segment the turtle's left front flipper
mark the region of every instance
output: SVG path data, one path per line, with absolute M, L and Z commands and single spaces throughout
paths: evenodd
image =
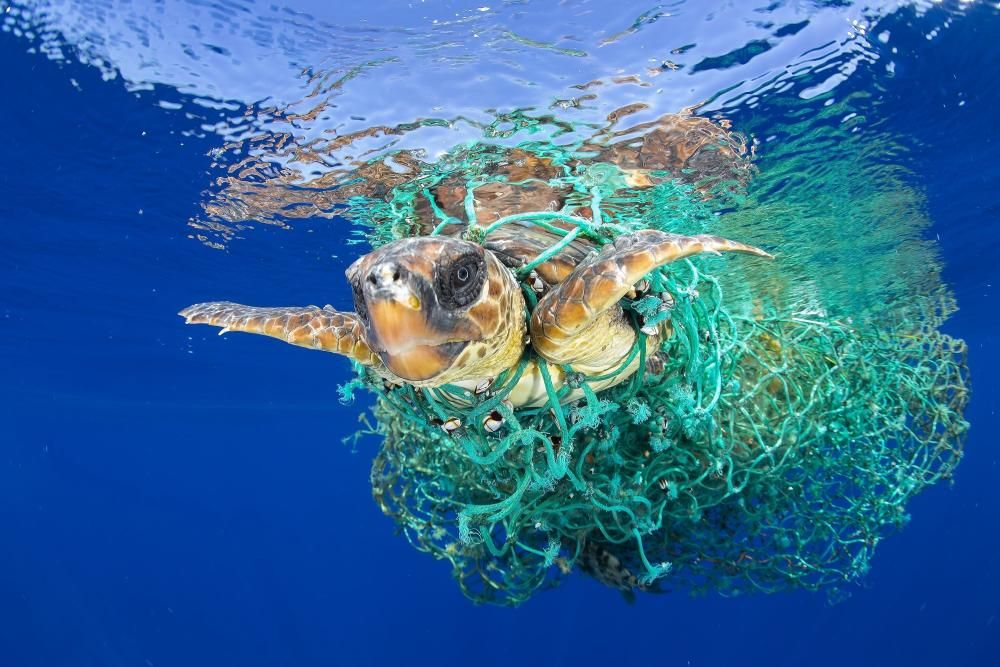
M 636 337 L 634 329 L 625 321 L 617 304 L 642 277 L 657 268 L 686 257 L 706 252 L 736 251 L 771 258 L 768 253 L 754 247 L 719 237 L 706 235 L 686 236 L 654 230 L 644 230 L 620 237 L 603 247 L 596 256 L 582 263 L 555 289 L 544 296 L 533 311 L 530 326 L 532 344 L 542 357 L 553 363 L 573 365 L 584 373 L 587 369 L 598 370 L 607 363 L 612 368 L 630 351 Z
M 260 334 L 275 337 L 294 345 L 345 355 L 365 365 L 380 365 L 381 361 L 369 347 L 365 339 L 364 328 L 355 314 L 338 312 L 329 307 L 254 307 L 228 302 L 212 302 L 193 305 L 180 311 L 179 315 L 185 317 L 188 324 L 207 324 L 222 327 L 222 332 L 237 331 Z

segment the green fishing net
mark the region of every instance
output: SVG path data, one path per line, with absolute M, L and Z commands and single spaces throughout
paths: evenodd
M 342 389 L 346 397 L 361 386 L 375 392 L 374 418 L 362 432 L 382 439 L 371 473 L 374 498 L 414 547 L 450 563 L 462 592 L 474 601 L 516 605 L 579 569 L 622 591 L 770 592 L 794 588 L 833 591 L 865 575 L 878 541 L 907 522 L 906 502 L 925 487 L 953 475 L 967 427 L 962 415 L 968 398 L 964 343 L 938 331 L 955 306 L 943 288 L 912 294 L 870 318 L 835 315 L 782 283 L 780 272 L 748 279 L 760 262 L 738 257 L 697 256 L 652 272 L 646 292 L 622 304 L 638 327 L 669 322 L 672 332 L 648 360 L 642 333 L 632 353 L 642 357 L 641 371 L 619 386 L 594 394 L 587 378 L 564 366 L 570 385 L 541 407 L 513 409 L 503 401 L 534 353 L 478 394 L 452 386 L 426 390 L 390 385 L 358 366 L 358 378 Z M 418 234 L 456 230 L 478 242 L 504 224 L 538 225 L 553 233 L 552 253 L 577 237 L 599 246 L 632 231 L 651 227 L 679 233 L 719 232 L 719 212 L 739 197 L 741 183 L 716 179 L 708 197 L 703 183 L 662 173 L 651 188 L 628 188 L 615 164 L 584 161 L 570 148 L 523 143 L 517 149 L 552 162 L 559 172 L 545 182 L 570 191 L 563 209 L 524 212 L 489 221 L 476 221 L 475 189 L 504 178 L 494 167 L 509 149 L 485 145 L 465 146 L 395 182 L 387 191 L 351 198 L 349 214 L 373 245 Z M 464 216 L 447 213 L 434 201 L 434 187 L 457 180 L 465 184 Z M 543 257 L 518 271 L 529 307 L 536 301 L 529 272 Z M 501 429 L 489 433 L 480 426 L 489 415 L 503 419 Z M 583 399 L 562 405 L 561 394 L 578 386 Z M 426 230 L 416 222 L 430 210 L 436 225 Z M 546 379 L 551 369 L 536 358 Z M 531 179 L 507 185 L 531 187 Z

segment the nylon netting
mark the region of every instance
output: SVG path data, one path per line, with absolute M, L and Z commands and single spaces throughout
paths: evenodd
M 631 354 L 642 356 L 639 374 L 597 395 L 588 385 L 595 380 L 563 367 L 570 381 L 560 393 L 550 386 L 548 406 L 512 409 L 503 399 L 533 358 L 547 378 L 550 367 L 528 350 L 518 366 L 500 377 L 480 396 L 452 385 L 429 390 L 392 386 L 358 366 L 358 378 L 342 389 L 346 397 L 361 386 L 375 392 L 374 419 L 363 432 L 382 438 L 371 476 L 375 499 L 415 548 L 449 562 L 462 591 L 474 601 L 516 605 L 579 568 L 621 589 L 715 591 L 728 595 L 799 588 L 834 590 L 865 575 L 877 542 L 907 521 L 906 501 L 929 485 L 952 476 L 968 426 L 961 415 L 968 398 L 964 343 L 938 331 L 955 306 L 946 291 L 917 295 L 869 323 L 784 304 L 771 289 L 725 294 L 720 276 L 741 270 L 740 259 L 698 256 L 652 272 L 647 296 L 622 302 L 637 327 L 669 321 L 673 330 L 654 360 L 646 359 L 643 334 Z M 374 245 L 420 233 L 414 207 L 429 205 L 436 218 L 435 234 L 457 225 L 466 238 L 482 241 L 504 224 L 537 224 L 553 233 L 552 253 L 577 236 L 600 246 L 621 234 L 650 227 L 685 233 L 699 233 L 715 223 L 720 192 L 735 192 L 730 183 L 714 183 L 715 199 L 665 173 L 650 189 L 626 189 L 614 164 L 583 164 L 570 150 L 523 144 L 519 148 L 551 160 L 562 172 L 548 183 L 573 190 L 563 210 L 520 213 L 487 223 L 475 220 L 475 188 L 505 177 L 490 172 L 503 149 L 482 145 L 454 151 L 381 197 L 355 197 L 350 212 Z M 433 186 L 456 177 L 468 184 L 463 218 L 447 214 L 434 202 Z M 542 257 L 519 272 L 529 309 L 537 299 L 526 278 Z M 503 427 L 493 434 L 478 426 L 494 411 L 503 416 Z M 576 386 L 585 398 L 565 405 L 560 398 Z M 456 418 L 463 425 L 449 434 L 440 425 Z M 601 568 L 610 562 L 620 576 L 612 582 Z

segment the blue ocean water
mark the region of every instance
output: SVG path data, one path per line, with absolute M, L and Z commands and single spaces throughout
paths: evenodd
M 4 168 L 0 177 L 0 526 L 0 665 L 381 665 L 385 664 L 992 665 L 1000 651 L 1000 495 L 996 432 L 998 344 L 994 289 L 1000 240 L 1000 9 L 994 2 L 826 3 L 375 2 L 362 4 L 223 2 L 3 2 L 0 47 Z M 873 163 L 902 165 L 930 225 L 919 234 L 940 247 L 944 278 L 961 307 L 944 328 L 968 342 L 974 395 L 966 416 L 973 427 L 954 484 L 931 487 L 910 503 L 910 525 L 881 544 L 867 578 L 837 605 L 814 593 L 725 597 L 649 596 L 627 606 L 616 592 L 580 576 L 516 609 L 474 606 L 459 593 L 446 566 L 414 551 L 372 501 L 368 475 L 375 444 L 342 445 L 363 405 L 341 406 L 336 387 L 350 376 L 344 361 L 253 336 L 228 336 L 184 326 L 178 309 L 214 297 L 249 303 L 351 303 L 343 271 L 361 249 L 336 211 L 254 204 L 239 188 L 285 169 L 319 179 L 339 164 L 288 154 L 258 138 L 286 134 L 300 147 L 377 126 L 416 125 L 398 135 L 374 134 L 362 149 L 422 148 L 431 156 L 478 135 L 497 111 L 546 107 L 597 90 L 579 112 L 583 121 L 636 101 L 665 112 L 696 104 L 756 139 L 762 177 L 779 168 L 775 143 L 806 139 L 822 146 L 808 160 L 835 164 L 874 146 Z M 230 168 L 248 155 L 260 158 L 251 177 Z M 863 184 L 832 177 L 848 197 Z M 347 159 L 328 144 L 319 154 Z

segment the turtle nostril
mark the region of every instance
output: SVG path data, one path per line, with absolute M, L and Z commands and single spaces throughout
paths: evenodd
M 384 263 L 372 269 L 367 279 L 375 288 L 386 288 L 398 283 L 402 280 L 403 272 L 399 265 L 394 263 Z

